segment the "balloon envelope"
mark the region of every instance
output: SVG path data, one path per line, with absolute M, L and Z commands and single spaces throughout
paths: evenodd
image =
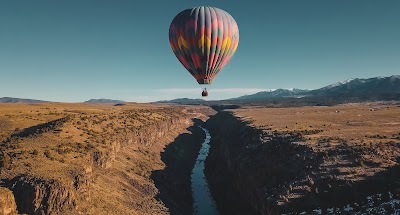
M 233 17 L 228 13 L 218 8 L 201 6 L 185 10 L 179 13 L 173 20 L 170 26 L 169 33 L 169 39 L 172 50 L 182 64 L 191 74 L 195 78 L 199 84 L 211 84 L 212 80 L 218 73 L 229 61 L 237 49 L 239 40 L 239 32 L 237 24 Z

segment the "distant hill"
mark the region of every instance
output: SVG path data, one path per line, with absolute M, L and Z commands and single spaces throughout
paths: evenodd
M 4 97 L 0 98 L 0 103 L 45 103 L 49 101 L 47 101 L 31 99 L 16 98 L 8 97 Z
M 201 104 L 206 102 L 205 100 L 201 99 L 197 99 L 181 98 L 177 98 L 179 99 L 168 100 L 158 101 L 154 103 L 168 103 L 185 104 Z
M 86 103 L 101 104 L 123 104 L 127 102 L 121 100 L 117 100 L 107 99 L 102 98 L 100 99 L 91 99 L 87 101 L 83 102 Z

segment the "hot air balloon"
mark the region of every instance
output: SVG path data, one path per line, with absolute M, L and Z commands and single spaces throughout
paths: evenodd
M 219 8 L 202 6 L 188 9 L 182 11 L 175 17 L 171 23 L 169 31 L 169 39 L 172 50 L 181 63 L 197 81 L 201 86 L 210 85 L 216 76 L 232 57 L 238 47 L 239 37 L 239 30 L 236 22 L 230 14 Z M 202 96 L 208 96 L 207 88 L 203 88 Z

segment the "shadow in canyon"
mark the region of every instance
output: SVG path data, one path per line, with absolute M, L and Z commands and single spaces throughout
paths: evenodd
M 204 123 L 199 119 L 193 119 L 193 125 L 186 130 L 189 132 L 180 134 L 174 141 L 166 146 L 163 152 L 161 152 L 161 159 L 166 165 L 164 169 L 155 171 L 152 172 L 151 177 L 159 191 L 159 194 L 155 197 L 164 203 L 169 210 L 170 214 L 193 214 L 193 201 L 191 187 L 191 172 L 196 160 L 197 156 L 205 137 L 204 131 L 198 126 Z

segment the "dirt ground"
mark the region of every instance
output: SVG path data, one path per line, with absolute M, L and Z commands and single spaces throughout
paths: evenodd
M 255 126 L 280 131 L 301 132 L 307 138 L 307 142 L 313 144 L 325 141 L 329 137 L 331 143 L 346 141 L 353 144 L 370 143 L 384 143 L 396 140 L 400 140 L 400 106 L 396 105 L 366 104 L 349 104 L 327 107 L 309 107 L 287 108 L 254 108 L 254 107 L 235 110 L 236 115 L 246 119 L 252 121 Z

